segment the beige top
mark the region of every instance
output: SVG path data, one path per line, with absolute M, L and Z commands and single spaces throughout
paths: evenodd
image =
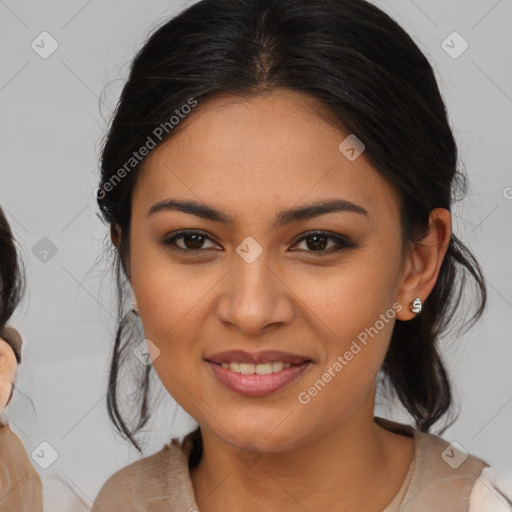
M 43 508 L 43 499 L 41 478 L 32 465 L 25 449 L 19 438 L 10 429 L 8 425 L 2 424 L 0 428 L 0 512 L 41 512 Z
M 473 486 L 484 468 L 489 466 L 485 462 L 473 456 L 466 454 L 434 434 L 423 433 L 409 426 L 376 417 L 375 422 L 388 430 L 410 437 L 414 437 L 415 445 L 414 455 L 405 479 L 399 491 L 383 512 L 430 512 L 435 511 L 458 512 L 467 512 L 469 508 L 469 497 Z M 121 469 L 108 479 L 101 489 L 92 508 L 94 512 L 196 512 L 200 510 L 196 502 L 188 465 L 188 457 L 193 446 L 192 432 L 180 442 L 174 438 L 158 452 L 135 462 Z

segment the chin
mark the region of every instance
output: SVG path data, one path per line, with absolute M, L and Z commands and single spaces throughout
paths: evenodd
M 216 432 L 217 436 L 232 447 L 243 452 L 248 451 L 254 451 L 262 453 L 278 453 L 292 449 L 300 441 L 294 437 L 294 433 L 287 430 L 283 429 L 278 432 L 269 427 L 270 422 L 250 422 L 246 424 L 242 423 L 235 428 L 230 426 L 228 433 L 224 431 Z M 277 420 L 275 424 L 280 424 Z

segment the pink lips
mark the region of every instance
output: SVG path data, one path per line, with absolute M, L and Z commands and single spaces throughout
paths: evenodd
M 206 362 L 210 367 L 218 381 L 233 391 L 248 396 L 263 396 L 277 391 L 297 380 L 313 363 L 306 357 L 273 350 L 251 353 L 240 350 L 232 350 L 215 354 L 206 358 Z M 227 368 L 222 367 L 221 363 L 226 362 L 251 363 L 255 364 L 272 362 L 279 361 L 292 364 L 291 368 L 285 368 L 278 372 L 263 375 L 257 374 L 251 374 L 247 375 L 235 372 Z

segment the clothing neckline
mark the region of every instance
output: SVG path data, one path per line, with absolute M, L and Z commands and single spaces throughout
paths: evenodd
M 484 468 L 489 466 L 486 462 L 466 452 L 456 443 L 450 443 L 437 435 L 415 429 L 410 426 L 374 416 L 374 422 L 386 429 L 405 436 L 414 438 L 414 454 L 400 489 L 382 512 L 396 512 L 407 509 L 417 512 L 429 512 L 433 510 L 449 510 L 455 512 L 467 512 L 472 488 Z M 191 451 L 194 447 L 194 439 L 197 446 L 201 445 L 201 432 L 197 429 L 184 436 L 182 441 L 175 437 L 158 452 L 134 462 L 117 472 L 104 484 L 95 502 L 104 510 L 176 512 L 185 510 L 198 512 L 199 508 L 196 502 L 189 464 Z
M 418 459 L 420 455 L 420 446 L 424 433 L 421 432 L 408 425 L 395 422 L 385 418 L 379 417 L 374 417 L 374 422 L 383 428 L 396 434 L 414 438 L 414 450 L 412 459 L 410 463 L 404 479 L 398 491 L 390 502 L 382 512 L 394 512 L 399 510 L 399 506 L 403 503 L 404 499 L 409 492 L 418 464 Z

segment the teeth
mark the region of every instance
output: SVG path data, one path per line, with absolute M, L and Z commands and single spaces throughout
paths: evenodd
M 291 367 L 291 363 L 287 362 L 285 363 L 281 361 L 275 361 L 273 362 L 257 364 L 251 363 L 223 362 L 222 367 L 238 373 L 246 374 L 247 375 L 252 374 L 256 374 L 263 375 L 277 372 Z
M 272 370 L 273 372 L 277 372 L 282 370 L 284 366 L 284 363 L 279 361 L 276 361 L 272 363 Z
M 252 374 L 255 373 L 256 364 L 246 363 L 241 363 L 239 369 L 240 367 L 240 373 L 248 375 L 248 374 Z

